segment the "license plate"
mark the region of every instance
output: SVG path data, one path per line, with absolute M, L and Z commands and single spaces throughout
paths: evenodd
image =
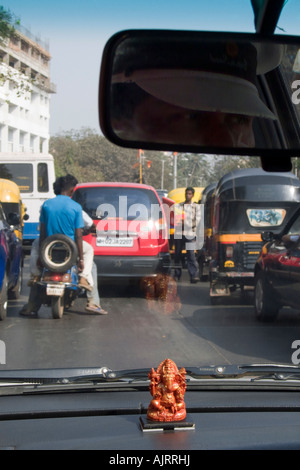
M 110 247 L 108 246 L 115 247 L 132 247 L 133 245 L 133 238 L 125 237 L 109 237 L 111 236 L 104 237 L 100 237 L 98 236 L 96 240 L 96 244 L 97 246 L 106 247 Z
M 59 296 L 59 297 L 63 295 L 65 287 L 63 285 L 61 286 L 47 284 L 46 290 L 46 294 L 50 296 Z

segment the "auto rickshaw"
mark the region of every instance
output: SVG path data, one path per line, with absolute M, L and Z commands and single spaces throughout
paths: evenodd
M 263 243 L 261 236 L 262 231 L 270 230 L 275 234 L 280 231 L 299 205 L 300 199 L 300 180 L 291 173 L 278 173 L 266 172 L 259 168 L 249 168 L 230 172 L 219 180 L 214 193 L 212 231 L 211 259 L 209 271 L 210 283 L 210 296 L 212 303 L 218 298 L 230 295 L 232 291 L 239 287 L 243 290 L 246 286 L 251 288 L 254 284 L 254 269 L 255 263 L 261 251 Z
M 23 232 L 24 220 L 26 220 L 26 210 L 21 198 L 19 187 L 17 184 L 12 181 L 5 179 L 0 179 L 0 201 L 2 205 L 7 221 L 10 225 L 14 226 L 14 230 L 16 235 L 18 239 L 22 242 L 23 238 Z
M 202 193 L 200 202 L 204 207 L 203 213 L 204 215 L 204 239 L 202 248 L 198 252 L 198 256 L 197 256 L 199 267 L 199 275 L 200 281 L 207 281 L 209 274 L 209 264 L 211 257 L 212 228 L 212 212 L 214 196 L 214 191 L 216 187 L 216 183 L 212 183 L 205 187 Z

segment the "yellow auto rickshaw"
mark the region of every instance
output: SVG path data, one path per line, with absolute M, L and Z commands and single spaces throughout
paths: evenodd
M 15 226 L 15 233 L 18 239 L 22 241 L 23 237 L 23 233 L 24 219 L 26 219 L 26 211 L 25 206 L 22 201 L 19 188 L 17 184 L 12 181 L 5 179 L 0 179 L 0 201 L 2 205 L 8 224 Z
M 180 187 L 182 188 L 176 188 L 172 190 L 169 192 L 167 197 L 171 199 L 176 203 L 179 203 L 184 202 L 185 198 L 185 192 L 186 188 L 184 187 Z M 204 188 L 202 187 L 194 187 L 195 192 L 194 196 L 192 200 L 194 202 L 198 202 L 201 198 L 202 192 Z

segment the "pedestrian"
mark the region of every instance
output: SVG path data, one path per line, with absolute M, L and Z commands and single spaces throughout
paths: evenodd
M 198 204 L 192 201 L 195 191 L 193 187 L 187 187 L 185 191 L 185 201 L 176 205 L 175 210 L 175 230 L 174 235 L 175 251 L 174 255 L 175 271 L 174 276 L 176 280 L 180 280 L 182 271 L 182 251 L 186 249 L 187 263 L 187 267 L 191 283 L 196 283 L 199 279 L 199 268 L 195 253 L 196 230 L 197 220 L 197 210 L 199 206 Z

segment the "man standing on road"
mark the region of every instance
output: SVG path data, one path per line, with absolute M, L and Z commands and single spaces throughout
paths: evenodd
M 199 268 L 195 254 L 195 249 L 197 216 L 197 209 L 198 205 L 192 201 L 195 191 L 193 187 L 187 187 L 185 191 L 185 201 L 176 205 L 175 212 L 175 232 L 174 236 L 175 248 L 174 260 L 175 266 L 175 279 L 180 280 L 182 268 L 181 269 L 182 261 L 182 250 L 186 250 L 187 258 L 187 266 L 191 283 L 196 283 L 199 279 Z

